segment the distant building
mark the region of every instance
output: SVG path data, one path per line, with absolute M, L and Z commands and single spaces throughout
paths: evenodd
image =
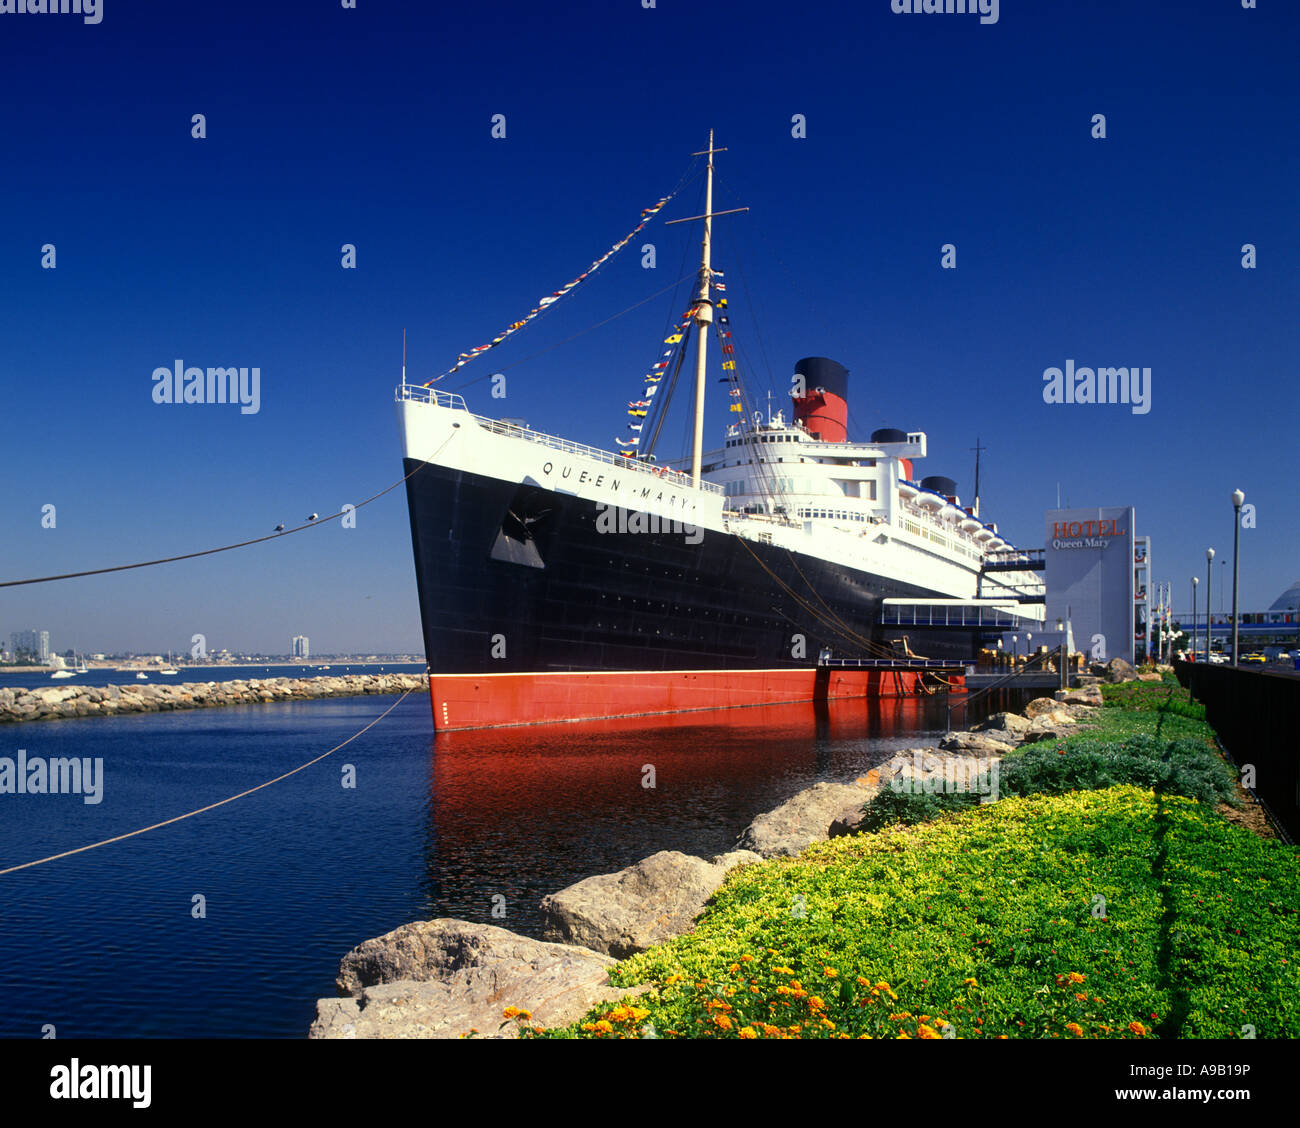
M 291 657 L 305 661 L 309 659 L 309 640 L 307 636 L 294 636 L 292 640 L 291 649 Z
M 48 664 L 50 654 L 49 631 L 26 630 L 12 633 L 11 640 L 15 659 L 19 657 L 21 652 L 25 651 L 42 664 Z

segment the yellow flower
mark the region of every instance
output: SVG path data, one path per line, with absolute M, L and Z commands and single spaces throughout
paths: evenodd
M 835 1024 L 829 1020 L 823 1017 L 819 1021 L 822 1026 L 827 1029 L 835 1029 Z
M 752 962 L 755 958 L 751 955 L 743 955 L 740 959 L 741 962 Z
M 941 1035 L 937 1033 L 934 1029 L 923 1023 L 918 1025 L 917 1032 L 918 1037 L 922 1039 L 940 1039 Z
M 967 978 L 963 981 L 965 985 L 974 986 L 978 986 L 976 978 Z
M 590 1032 L 596 1029 L 595 1025 L 591 1023 L 583 1023 L 581 1026 L 581 1030 Z
M 509 1006 L 503 1010 L 503 1018 L 510 1019 L 516 1017 L 521 1013 L 519 1009 L 513 1006 Z
M 1082 974 L 1075 972 L 1071 972 L 1066 977 L 1067 982 L 1073 984 L 1083 983 L 1085 978 Z
M 730 1029 L 733 1024 L 729 1016 L 724 1014 L 715 1016 L 714 1022 L 720 1029 Z
M 751 1027 L 747 1026 L 742 1028 L 738 1031 L 738 1035 L 740 1038 L 745 1040 L 758 1038 L 758 1033 Z
M 1135 1021 L 1128 1024 L 1128 1029 L 1132 1032 L 1140 1036 L 1142 1036 L 1148 1033 L 1148 1029 L 1143 1026 L 1140 1022 Z
M 793 969 L 783 966 L 777 966 L 772 969 L 774 973 L 784 975 L 794 975 Z
M 613 1031 L 613 1027 L 611 1023 L 605 1020 L 599 1020 L 594 1026 L 595 1030 L 602 1033 L 609 1033 Z
M 838 971 L 835 969 L 830 967 L 826 967 L 823 969 L 825 977 L 833 978 L 838 976 Z
M 732 963 L 728 968 L 728 973 L 734 973 L 738 971 L 740 967 L 739 963 Z

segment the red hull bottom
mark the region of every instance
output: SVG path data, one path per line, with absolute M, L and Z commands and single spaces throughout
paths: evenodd
M 442 731 L 578 721 L 866 697 L 904 697 L 924 693 L 922 672 L 835 670 L 823 675 L 824 689 L 818 687 L 816 669 L 788 670 L 619 672 L 474 675 L 430 675 L 430 696 L 435 728 Z M 948 676 L 951 688 L 963 688 L 963 678 Z

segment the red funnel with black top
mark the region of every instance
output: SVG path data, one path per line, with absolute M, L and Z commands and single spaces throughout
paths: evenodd
M 821 356 L 801 359 L 795 366 L 795 374 L 803 377 L 804 394 L 800 396 L 792 392 L 795 419 L 815 438 L 828 442 L 845 442 L 847 438 L 847 392 L 848 370 L 836 361 Z

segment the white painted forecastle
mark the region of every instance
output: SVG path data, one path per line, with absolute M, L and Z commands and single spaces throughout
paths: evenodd
M 469 412 L 461 395 L 403 383 L 396 391 L 404 457 L 509 483 L 533 485 L 601 505 L 641 512 L 702 530 L 704 535 L 735 536 L 829 561 L 839 566 L 923 587 L 950 599 L 1005 598 L 1011 606 L 1019 595 L 1042 592 L 1041 578 L 1031 570 L 1000 572 L 978 578 L 983 562 L 1017 560 L 1016 550 L 959 504 L 959 499 L 934 493 L 905 478 L 905 462 L 926 457 L 925 433 L 911 432 L 903 442 L 862 443 L 817 441 L 798 424 L 786 424 L 779 413 L 768 421 L 730 427 L 723 447 L 704 456 L 700 488 L 692 488 L 689 475 L 671 466 L 657 466 Z M 1020 616 L 1041 619 L 1045 611 L 1041 602 L 1017 605 Z

